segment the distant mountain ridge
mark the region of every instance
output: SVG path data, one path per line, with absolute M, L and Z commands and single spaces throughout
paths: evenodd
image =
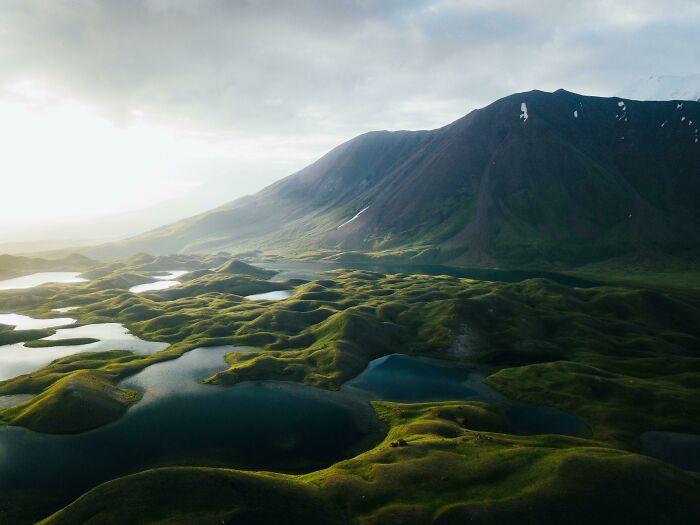
M 490 265 L 574 265 L 637 253 L 697 257 L 700 245 L 700 102 L 639 102 L 626 99 L 589 97 L 561 90 L 551 93 L 534 91 L 507 96 L 442 128 L 428 131 L 368 132 L 338 146 L 313 164 L 257 193 L 204 213 L 126 240 L 92 249 L 87 254 L 108 258 L 143 251 L 158 253 L 258 250 L 296 254 L 315 249 L 364 252 L 375 251 L 393 252 L 424 262 Z
M 700 101 L 700 74 L 696 75 L 682 76 L 650 76 L 626 87 L 625 89 L 617 93 L 617 96 L 624 97 L 636 100 L 647 101 L 682 100 L 691 101 Z
M 4 254 L 0 255 L 0 280 L 3 280 L 32 273 L 45 272 L 82 271 L 94 266 L 97 262 L 82 255 L 74 253 L 59 259 L 46 259 Z

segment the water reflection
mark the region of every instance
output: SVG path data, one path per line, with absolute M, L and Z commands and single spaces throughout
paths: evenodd
M 0 395 L 0 411 L 22 403 L 31 399 L 35 396 L 31 394 L 15 394 L 13 395 Z
M 233 387 L 220 387 L 201 384 L 201 379 L 227 367 L 222 356 L 229 352 L 246 350 L 232 347 L 212 347 L 196 349 L 175 360 L 153 365 L 123 382 L 122 386 L 144 391 L 143 399 L 116 422 L 92 431 L 75 435 L 56 435 L 40 434 L 16 427 L 0 428 L 0 504 L 20 497 L 28 490 L 43 494 L 59 507 L 86 490 L 103 481 L 132 472 L 159 465 L 205 465 L 288 471 L 312 470 L 322 467 L 371 445 L 370 440 L 380 438 L 380 429 L 370 405 L 340 392 L 330 392 L 297 384 L 269 381 L 244 383 Z
M 256 294 L 245 296 L 245 299 L 256 301 L 278 301 L 286 299 L 292 296 L 292 290 L 280 290 L 278 291 L 273 291 L 264 293 Z
M 533 278 L 545 278 L 569 286 L 586 288 L 601 285 L 596 282 L 577 277 L 551 272 L 532 270 L 513 270 L 474 268 L 464 268 L 438 265 L 344 262 L 262 262 L 253 264 L 262 268 L 282 271 L 274 279 L 306 278 L 305 274 L 315 280 L 324 278 L 320 273 L 336 269 L 348 269 L 365 270 L 385 274 L 395 274 L 399 273 L 410 274 L 440 275 L 481 280 L 509 282 L 517 282 Z
M 509 432 L 517 434 L 559 434 L 577 436 L 586 436 L 590 434 L 586 426 L 573 416 L 557 410 L 513 404 L 483 383 L 488 371 L 482 367 L 448 362 L 427 358 L 393 354 L 372 361 L 364 372 L 344 385 L 340 390 L 370 399 L 379 399 L 400 402 L 418 402 L 460 400 L 484 401 L 495 405 L 505 417 Z
M 58 329 L 56 333 L 43 339 L 54 341 L 79 338 L 92 338 L 100 341 L 81 345 L 56 346 L 41 348 L 29 348 L 22 343 L 0 346 L 0 380 L 10 379 L 19 375 L 34 371 L 48 364 L 56 359 L 79 353 L 109 350 L 129 350 L 137 353 L 150 354 L 168 347 L 167 343 L 145 341 L 133 335 L 121 323 L 100 323 L 71 328 Z
M 700 435 L 671 432 L 651 431 L 643 433 L 640 437 L 643 453 L 674 465 L 680 468 L 693 471 L 700 472 Z
M 153 277 L 156 281 L 148 283 L 137 285 L 130 288 L 129 291 L 136 294 L 148 291 L 155 291 L 167 289 L 180 284 L 176 279 L 188 273 L 188 270 L 176 270 L 172 271 L 168 271 L 163 275 L 153 275 Z
M 59 318 L 37 319 L 24 315 L 11 313 L 9 314 L 0 314 L 0 324 L 14 326 L 16 330 L 26 330 L 50 328 L 69 325 L 75 323 L 77 319 L 69 318 Z
M 62 284 L 87 282 L 87 279 L 79 277 L 80 272 L 41 272 L 6 280 L 0 281 L 0 290 L 24 289 L 31 288 L 45 284 L 51 283 Z

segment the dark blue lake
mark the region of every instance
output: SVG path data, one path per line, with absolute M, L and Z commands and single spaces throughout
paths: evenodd
M 449 400 L 468 400 L 488 402 L 496 406 L 506 418 L 509 432 L 517 434 L 560 434 L 584 437 L 590 434 L 589 429 L 573 416 L 557 410 L 513 404 L 483 383 L 487 373 L 483 367 L 456 363 L 432 359 L 394 354 L 374 360 L 362 374 L 343 385 L 341 391 L 370 399 L 379 399 L 400 402 L 415 402 Z
M 382 438 L 382 429 L 369 403 L 370 399 L 417 402 L 436 400 L 480 400 L 495 403 L 504 413 L 513 433 L 558 433 L 581 435 L 587 431 L 575 418 L 561 412 L 509 404 L 483 384 L 484 371 L 476 367 L 400 355 L 393 355 L 373 361 L 363 373 L 335 393 L 294 383 L 267 381 L 246 382 L 232 387 L 205 385 L 200 381 L 225 367 L 224 354 L 247 349 L 231 347 L 198 348 L 175 360 L 153 365 L 122 382 L 122 386 L 143 392 L 143 398 L 116 422 L 92 431 L 74 435 L 55 435 L 41 434 L 17 427 L 0 427 L 0 507 L 32 497 L 39 497 L 57 509 L 98 483 L 153 466 L 174 465 L 199 465 L 295 472 L 316 470 L 368 448 Z

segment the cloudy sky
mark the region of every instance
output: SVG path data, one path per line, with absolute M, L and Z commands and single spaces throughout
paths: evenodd
M 433 129 L 502 96 L 531 89 L 554 90 L 561 87 L 581 93 L 608 96 L 648 75 L 686 75 L 700 73 L 697 55 L 700 44 L 700 0 L 653 1 L 567 0 L 297 0 L 293 2 L 193 0 L 3 0 L 0 4 L 0 169 L 4 199 L 0 211 L 0 242 L 65 237 L 73 239 L 117 237 L 198 212 L 256 190 L 308 164 L 335 145 L 369 129 Z

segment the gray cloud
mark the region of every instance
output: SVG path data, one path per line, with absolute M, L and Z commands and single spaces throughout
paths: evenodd
M 302 136 L 311 134 L 345 138 L 367 129 L 434 127 L 516 90 L 565 88 L 592 94 L 610 95 L 634 79 L 654 74 L 696 74 L 700 1 L 676 0 L 671 11 L 668 2 L 599 0 L 587 2 L 493 0 L 487 3 L 467 0 L 352 1 L 300 0 L 294 2 L 186 0 L 119 1 L 98 0 L 68 1 L 6 0 L 0 8 L 0 87 L 24 79 L 39 80 L 64 93 L 91 102 L 115 119 L 125 119 L 136 109 L 161 119 L 182 122 L 201 129 L 223 129 L 249 136 Z

